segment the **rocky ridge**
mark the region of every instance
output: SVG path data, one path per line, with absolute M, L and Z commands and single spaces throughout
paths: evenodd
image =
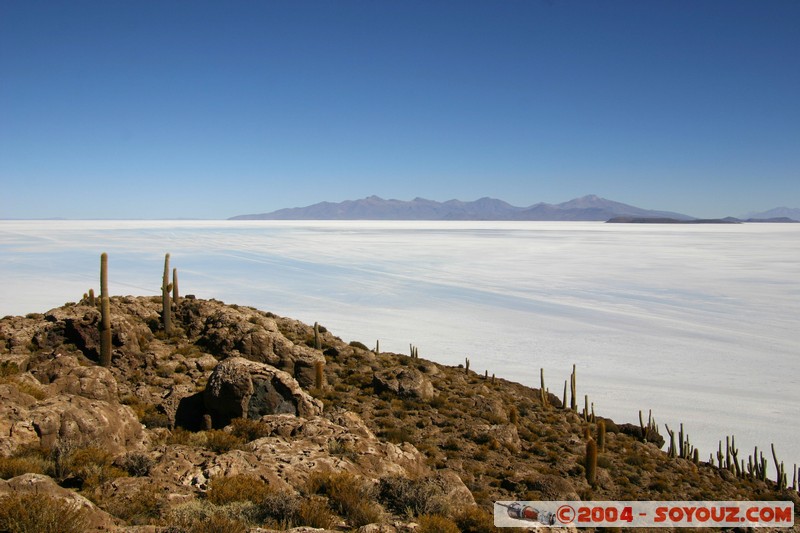
M 644 439 L 638 426 L 585 416 L 562 406 L 559 398 L 512 382 L 402 354 L 377 353 L 358 342 L 346 343 L 326 330 L 260 310 L 185 297 L 173 310 L 174 331 L 167 336 L 161 328 L 161 298 L 113 297 L 110 302 L 113 352 L 111 367 L 98 366 L 100 311 L 86 300 L 29 316 L 0 319 L 0 478 L 0 504 L 33 491 L 84 510 L 83 530 L 202 531 L 213 523 L 227 531 L 255 531 L 316 526 L 323 530 L 400 531 L 446 531 L 451 525 L 464 531 L 491 531 L 491 502 L 498 500 L 593 500 L 793 499 L 800 508 L 797 492 L 697 461 L 669 457 L 658 434 Z M 600 419 L 607 430 L 592 482 L 586 472 L 586 442 L 596 437 Z

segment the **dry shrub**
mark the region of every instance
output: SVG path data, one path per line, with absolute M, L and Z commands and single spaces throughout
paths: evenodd
M 9 479 L 27 473 L 52 475 L 54 470 L 54 463 L 49 457 L 49 452 L 37 447 L 25 447 L 19 449 L 10 457 L 0 457 L 0 478 L 5 479 Z
M 122 458 L 118 460 L 119 466 L 123 469 L 130 475 L 136 477 L 141 477 L 148 476 L 154 463 L 152 459 L 146 454 L 138 452 L 130 452 L 125 454 Z
M 258 508 L 258 521 L 269 527 L 276 529 L 286 529 L 301 526 L 329 529 L 335 526 L 338 519 L 328 506 L 328 500 L 319 496 L 312 496 L 305 498 L 300 498 L 297 494 L 287 491 L 275 491 L 262 501 Z
M 259 421 L 243 418 L 237 418 L 231 421 L 231 434 L 241 439 L 245 442 L 249 442 L 261 438 L 266 437 L 271 435 L 271 429 L 269 425 Z
M 167 445 L 179 445 L 196 446 L 199 444 L 200 440 L 195 433 L 189 431 L 181 427 L 177 427 L 170 431 L 170 435 L 166 442 Z
M 375 501 L 376 492 L 375 487 L 361 479 L 347 472 L 334 473 L 328 472 L 313 472 L 308 481 L 309 493 L 326 495 L 333 510 L 348 520 L 352 526 L 358 527 L 372 523 L 379 522 L 383 516 L 382 509 Z
M 449 519 L 440 515 L 424 515 L 419 518 L 419 527 L 416 531 L 419 533 L 460 533 L 459 527 L 456 523 Z
M 447 511 L 445 497 L 442 487 L 430 478 L 409 479 L 399 476 L 394 476 L 381 479 L 379 485 L 379 498 L 389 508 L 399 514 L 409 514 L 413 516 L 435 514 L 441 514 Z
M 275 491 L 265 482 L 253 476 L 242 474 L 228 476 L 217 476 L 211 480 L 206 496 L 209 502 L 218 505 L 222 505 L 234 502 L 245 501 L 260 504 Z
M 62 457 L 62 478 L 74 477 L 82 480 L 82 489 L 86 490 L 100 486 L 107 481 L 121 477 L 127 477 L 128 473 L 113 465 L 113 456 L 106 450 L 93 446 L 70 451 L 66 456 Z
M 321 497 L 314 496 L 302 500 L 296 515 L 295 524 L 299 525 L 317 528 L 331 529 L 336 525 L 337 521 L 336 517 L 327 506 L 327 502 Z
M 0 364 L 0 378 L 19 374 L 20 372 L 19 366 L 15 362 L 11 361 L 2 361 Z
M 179 531 L 189 533 L 243 533 L 247 531 L 251 522 L 250 517 L 253 513 L 253 505 L 249 503 L 239 502 L 219 506 L 204 500 L 192 500 L 184 504 L 179 505 L 171 509 L 167 515 L 165 521 L 169 531 Z
M 130 499 L 120 496 L 116 496 L 100 501 L 99 505 L 105 510 L 114 516 L 122 519 L 133 525 L 142 525 L 154 523 L 160 516 L 165 506 L 164 498 L 158 489 L 156 485 L 148 484 L 139 487 Z
M 492 514 L 485 510 L 477 506 L 471 506 L 465 508 L 454 517 L 455 522 L 462 533 L 493 533 L 498 530 L 494 525 L 494 518 Z
M 222 430 L 217 430 L 213 429 L 205 432 L 206 442 L 205 447 L 217 453 L 224 453 L 231 450 L 239 448 L 245 444 L 244 440 L 237 436 Z
M 83 533 L 89 529 L 89 519 L 86 512 L 72 502 L 41 494 L 21 494 L 15 493 L 4 497 L 0 498 L 0 531 L 12 533 Z
M 18 390 L 23 393 L 27 394 L 33 397 L 37 400 L 42 400 L 46 398 L 47 394 L 46 390 L 30 383 L 23 381 L 17 381 L 15 384 Z

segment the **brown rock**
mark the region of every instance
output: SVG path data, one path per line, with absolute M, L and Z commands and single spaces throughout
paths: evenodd
M 0 499 L 7 495 L 14 494 L 26 494 L 31 493 L 43 496 L 47 496 L 68 502 L 84 511 L 88 521 L 88 530 L 111 531 L 116 530 L 113 519 L 109 514 L 95 506 L 92 502 L 72 491 L 58 486 L 50 477 L 38 474 L 24 474 L 7 480 L 0 480 Z
M 373 386 L 378 393 L 385 391 L 392 392 L 400 397 L 417 399 L 423 401 L 432 399 L 434 395 L 434 388 L 430 380 L 419 371 L 413 368 L 401 368 L 387 370 L 376 373 L 373 378 Z
M 58 440 L 67 440 L 83 444 L 89 444 L 103 448 L 114 454 L 120 454 L 132 450 L 143 449 L 148 441 L 140 423 L 131 409 L 127 406 L 71 395 L 60 395 L 37 403 L 24 413 L 20 413 L 22 420 L 30 420 L 43 447 L 52 447 Z
M 322 413 L 322 403 L 308 395 L 290 375 L 269 365 L 255 362 L 243 358 L 237 357 L 228 359 L 219 364 L 211 374 L 203 396 L 206 411 L 211 415 L 214 427 L 225 427 L 234 418 L 244 418 L 257 419 L 264 415 L 285 413 L 305 417 L 312 417 Z
M 101 400 L 107 402 L 117 402 L 119 398 L 117 383 L 111 371 L 106 368 L 98 366 L 76 366 L 65 372 L 63 370 L 50 377 L 54 378 L 49 388 L 52 394 L 73 394 L 90 399 Z M 73 357 L 62 357 L 61 359 L 76 359 Z

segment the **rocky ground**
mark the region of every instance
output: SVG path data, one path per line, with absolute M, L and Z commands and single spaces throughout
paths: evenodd
M 446 367 L 409 354 L 377 353 L 359 342 L 345 343 L 331 332 L 259 310 L 185 297 L 172 309 L 173 331 L 164 332 L 160 297 L 114 297 L 110 300 L 113 353 L 110 367 L 99 366 L 99 308 L 86 300 L 38 314 L 0 319 L 0 530 L 24 530 L 13 521 L 37 520 L 41 531 L 182 531 L 355 530 L 367 532 L 418 531 L 422 532 L 493 531 L 491 507 L 493 500 L 793 500 L 800 511 L 798 492 L 698 458 L 671 457 L 661 436 L 652 431 L 643 437 L 639 424 L 625 425 L 565 407 L 556 396 L 461 367 Z M 587 442 L 597 443 L 596 468 L 586 466 Z

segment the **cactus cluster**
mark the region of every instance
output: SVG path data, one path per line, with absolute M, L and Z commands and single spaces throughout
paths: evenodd
M 110 299 L 108 287 L 108 253 L 102 253 L 100 268 L 100 304 L 101 318 L 99 326 L 100 334 L 100 349 L 99 364 L 106 367 L 111 366 L 112 348 L 112 337 L 110 311 Z M 179 302 L 179 297 L 177 281 L 177 269 L 172 269 L 172 283 L 169 282 L 169 256 L 168 252 L 165 257 L 164 270 L 162 281 L 162 319 L 165 332 L 170 335 L 172 329 L 171 312 L 173 306 L 177 306 Z M 83 296 L 89 305 L 95 306 L 95 295 L 93 289 L 89 289 L 89 293 Z
M 660 441 L 660 435 L 657 424 L 652 416 L 652 410 L 649 411 L 647 424 L 644 423 L 642 411 L 639 409 L 639 415 L 640 433 L 642 441 L 645 442 Z M 681 453 L 681 457 L 686 457 L 688 458 L 692 452 L 688 451 L 686 456 Z M 683 437 L 681 436 L 681 446 L 683 446 Z M 681 425 L 681 433 L 682 435 L 682 423 Z M 688 444 L 688 438 L 687 440 L 687 446 Z

